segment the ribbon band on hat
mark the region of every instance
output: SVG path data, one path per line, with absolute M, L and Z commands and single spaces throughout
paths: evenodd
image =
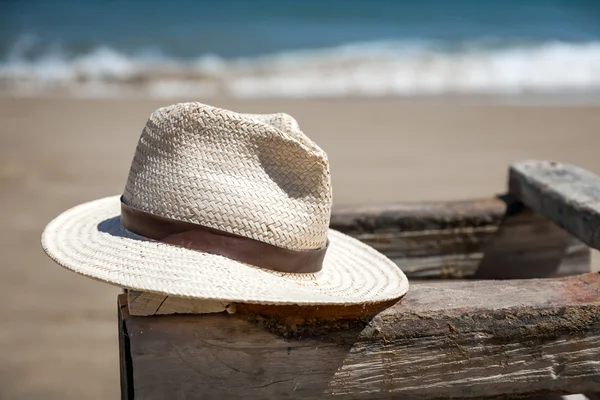
M 189 249 L 226 257 L 236 261 L 271 270 L 288 273 L 315 273 L 321 270 L 329 242 L 323 248 L 312 250 L 292 250 L 279 247 L 256 240 L 196 224 L 163 217 L 148 213 L 131 207 L 124 203 L 121 197 L 121 215 L 120 222 L 122 227 L 135 234 L 164 243 Z

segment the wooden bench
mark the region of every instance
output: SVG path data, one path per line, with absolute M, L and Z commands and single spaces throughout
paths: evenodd
M 400 301 L 375 307 L 332 307 L 267 306 L 202 301 L 129 291 L 118 298 L 122 399 L 318 399 L 322 398 L 367 399 L 502 398 L 544 394 L 600 393 L 600 274 L 590 271 L 590 247 L 600 249 L 600 178 L 575 166 L 541 161 L 530 161 L 511 165 L 507 194 L 488 199 L 445 203 L 401 204 L 336 208 L 330 226 L 365 241 L 395 261 L 412 281 L 409 293 Z

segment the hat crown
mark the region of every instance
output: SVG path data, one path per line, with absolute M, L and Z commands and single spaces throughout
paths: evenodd
M 326 153 L 301 132 L 296 121 L 288 114 L 241 114 L 198 103 L 183 103 L 159 109 L 151 114 L 140 136 L 122 199 L 130 206 L 158 216 L 196 224 L 250 238 L 291 250 L 319 249 L 325 246 L 329 227 L 332 199 L 330 172 Z

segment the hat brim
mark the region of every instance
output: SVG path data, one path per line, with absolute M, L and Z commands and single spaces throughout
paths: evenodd
M 61 266 L 83 275 L 121 287 L 182 297 L 250 303 L 273 304 L 322 305 L 328 304 L 345 305 L 384 302 L 399 298 L 407 292 L 409 284 L 405 275 L 397 265 L 376 250 L 349 236 L 330 229 L 329 236 L 330 243 L 321 272 L 313 274 L 292 274 L 266 270 L 232 260 L 225 257 L 161 243 L 132 233 L 122 228 L 119 223 L 120 207 L 119 196 L 112 196 L 79 205 L 64 212 L 49 223 L 42 234 L 42 245 L 46 253 Z

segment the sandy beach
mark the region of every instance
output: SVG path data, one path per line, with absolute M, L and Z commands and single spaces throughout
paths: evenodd
M 63 270 L 46 257 L 39 243 L 42 228 L 58 213 L 81 202 L 121 193 L 137 140 L 148 115 L 155 109 L 176 102 L 169 100 L 4 99 L 0 100 L 0 218 L 3 227 L 0 236 L 0 399 L 106 399 L 119 397 L 119 380 L 116 311 L 116 295 L 119 289 L 84 278 Z M 492 104 L 470 104 L 439 100 L 357 99 L 332 100 L 264 100 L 196 99 L 237 111 L 258 113 L 285 112 L 295 117 L 304 131 L 328 153 L 331 165 L 335 204 L 459 199 L 494 195 L 505 191 L 508 165 L 514 161 L 533 158 L 571 162 L 600 174 L 600 109 L 596 106 L 516 106 Z

